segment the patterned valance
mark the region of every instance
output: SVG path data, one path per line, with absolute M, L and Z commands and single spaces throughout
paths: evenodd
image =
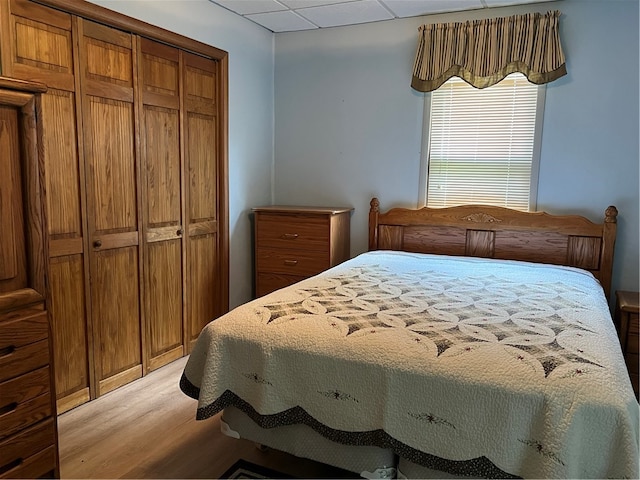
M 554 11 L 544 14 L 536 13 L 491 19 L 439 24 L 426 24 L 420 27 L 418 45 L 411 85 L 414 89 L 425 92 L 435 90 L 453 76 L 458 76 L 477 88 L 485 88 L 498 82 L 511 73 L 520 72 L 527 76 L 529 81 L 536 84 L 548 83 L 566 74 L 565 60 L 560 41 L 558 22 L 561 12 Z

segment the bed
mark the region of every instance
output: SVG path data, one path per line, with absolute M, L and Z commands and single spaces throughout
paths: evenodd
M 223 432 L 347 469 L 368 478 L 404 477 L 415 478 L 464 476 L 506 478 L 638 478 L 638 434 L 639 408 L 629 380 L 609 308 L 617 210 L 609 206 L 602 223 L 594 223 L 583 217 L 519 212 L 497 207 L 469 206 L 440 209 L 392 209 L 383 214 L 375 197 L 369 212 L 369 251 L 322 273 L 248 303 L 215 320 L 203 329 L 179 382 L 184 393 L 198 400 L 196 418 L 205 419 L 222 411 Z

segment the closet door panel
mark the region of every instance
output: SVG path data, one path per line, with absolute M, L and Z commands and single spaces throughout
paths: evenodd
M 43 143 L 45 154 L 45 181 L 47 196 L 47 214 L 51 256 L 66 255 L 73 253 L 82 253 L 82 218 L 80 176 L 78 161 L 76 130 L 75 93 L 58 90 L 49 90 L 42 98 Z
M 131 134 L 133 130 L 133 105 L 130 103 L 90 96 L 87 102 L 88 109 L 85 126 L 85 157 L 87 161 L 88 183 L 93 209 L 92 215 L 94 235 L 110 234 L 137 231 L 137 203 L 134 140 Z
M 188 305 L 185 331 L 187 348 L 190 351 L 201 330 L 207 323 L 223 313 L 219 296 L 220 288 L 220 280 L 217 275 L 219 271 L 218 202 L 218 160 L 217 153 L 219 149 L 217 133 L 217 62 L 190 54 L 184 54 L 185 155 L 187 178 L 187 277 Z
M 97 394 L 101 395 L 142 376 L 141 354 L 138 270 L 138 248 L 135 246 L 102 251 L 95 254 L 92 272 L 91 292 L 93 316 L 97 321 L 95 327 L 100 338 L 98 358 L 100 374 Z
M 218 280 L 216 276 L 218 260 L 217 255 L 217 233 L 211 233 L 204 235 L 192 235 L 189 240 L 189 249 L 191 261 L 189 267 L 189 299 L 187 304 L 188 310 L 188 320 L 185 331 L 189 352 L 191 351 L 203 327 L 219 315 L 217 302 Z
M 134 55 L 131 35 L 99 24 L 79 19 L 78 24 L 79 33 L 83 122 L 83 139 L 89 236 L 91 320 L 94 339 L 94 365 L 98 396 L 142 376 L 142 346 L 140 337 L 142 329 L 139 235 L 139 198 L 136 141 L 136 118 L 133 101 L 134 95 L 133 67 Z
M 180 113 L 179 50 L 147 39 L 140 39 L 138 78 L 140 83 L 142 120 L 141 143 L 143 186 L 143 207 L 146 309 L 145 316 L 146 320 L 147 370 L 153 370 L 184 355 L 182 328 L 183 320 L 183 207 L 182 196 L 183 188 L 181 135 L 180 130 Z
M 153 370 L 171 361 L 183 356 L 182 313 L 183 306 L 182 265 L 181 240 L 162 241 L 148 244 L 146 270 L 149 280 L 148 297 L 149 303 L 147 315 L 149 328 L 147 336 L 149 357 L 149 370 Z
M 82 254 L 55 257 L 50 259 L 49 279 L 50 291 L 50 309 L 52 321 L 52 332 L 54 348 L 54 365 L 58 412 L 62 413 L 89 400 L 90 396 L 89 384 L 90 380 L 87 337 L 86 313 L 84 280 L 84 263 Z

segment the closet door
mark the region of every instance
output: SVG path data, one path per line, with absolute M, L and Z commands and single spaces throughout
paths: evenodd
M 134 52 L 132 35 L 82 19 L 78 20 L 83 122 L 83 134 L 86 175 L 89 244 L 91 316 L 94 332 L 94 364 L 98 396 L 142 376 L 142 368 L 139 229 L 137 153 L 135 141 L 134 82 Z
M 143 185 L 144 252 L 146 341 L 147 370 L 153 370 L 183 356 L 183 240 L 182 163 L 180 125 L 180 53 L 178 49 L 142 38 L 140 42 L 140 49 L 138 75 L 141 93 L 141 158 Z
M 219 62 L 183 52 L 185 156 L 187 167 L 187 218 L 186 223 L 187 249 L 187 317 L 184 330 L 186 347 L 189 353 L 203 326 L 224 312 L 224 308 L 220 299 L 221 283 L 228 280 L 220 276 L 219 222 L 218 207 L 219 185 L 218 156 L 220 151 L 218 133 L 219 110 L 218 73 Z
M 80 161 L 82 146 L 77 143 L 77 79 L 74 66 L 72 17 L 68 14 L 24 0 L 2 0 L 2 70 L 5 75 L 20 79 L 37 81 L 48 85 L 47 92 L 41 95 L 41 112 L 42 144 L 44 163 L 49 264 L 50 311 L 55 365 L 55 383 L 58 401 L 58 412 L 63 412 L 89 400 L 90 396 L 91 370 L 90 330 L 86 320 L 85 281 L 87 270 L 83 255 L 86 230 L 83 199 L 84 171 Z

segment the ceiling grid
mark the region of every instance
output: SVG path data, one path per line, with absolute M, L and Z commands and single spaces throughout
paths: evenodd
M 445 13 L 450 12 L 545 2 L 551 0 L 209 0 L 276 33 L 294 31 L 298 31 L 374 22 L 393 19 Z

